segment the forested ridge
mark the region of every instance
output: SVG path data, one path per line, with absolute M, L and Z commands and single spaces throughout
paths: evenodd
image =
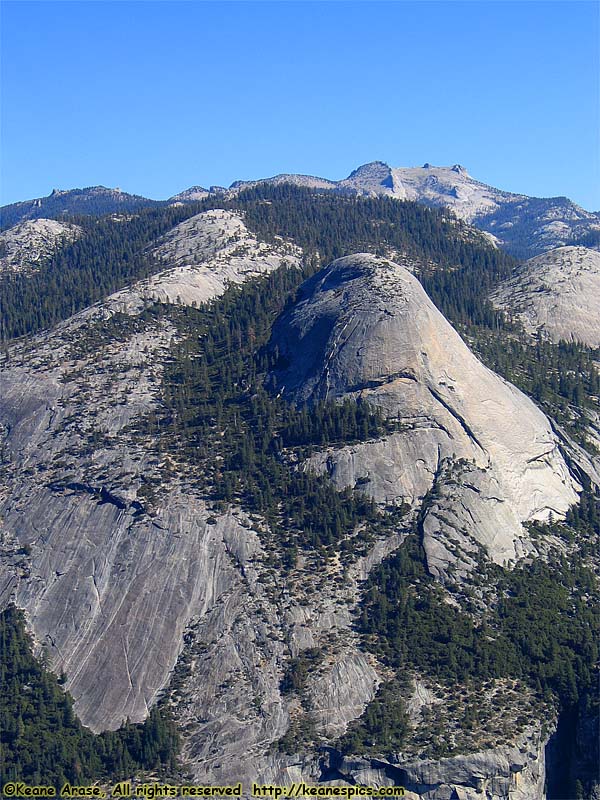
M 97 216 L 115 213 L 129 213 L 139 211 L 151 206 L 165 205 L 163 203 L 139 196 L 100 186 L 62 191 L 55 191 L 49 196 L 33 200 L 18 202 L 4 206 L 0 210 L 1 223 L 0 229 L 5 230 L 22 221 L 41 218 L 51 218 L 56 219 L 66 215 L 70 217 L 76 215 Z
M 146 209 L 131 218 L 116 219 L 111 216 L 98 219 L 81 216 L 67 218 L 69 222 L 74 222 L 85 230 L 82 237 L 59 249 L 35 272 L 6 272 L 0 275 L 0 340 L 7 340 L 48 328 L 132 282 L 155 273 L 160 267 L 145 248 L 177 224 L 195 213 L 194 206 Z
M 1 338 L 8 339 L 48 327 L 133 281 L 151 274 L 160 268 L 145 248 L 178 223 L 204 210 L 220 208 L 243 212 L 250 229 L 267 242 L 280 235 L 293 240 L 309 254 L 318 254 L 321 266 L 338 257 L 362 250 L 383 253 L 391 248 L 423 259 L 449 265 L 471 276 L 471 281 L 449 276 L 441 281 L 431 276 L 431 287 L 426 287 L 435 300 L 437 291 L 467 319 L 474 315 L 487 317 L 493 313 L 487 304 L 483 312 L 468 289 L 470 283 L 478 287 L 479 297 L 500 278 L 508 275 L 515 262 L 507 255 L 484 244 L 484 239 L 457 220 L 449 221 L 442 211 L 428 209 L 415 203 L 387 199 L 343 198 L 285 185 L 278 187 L 263 186 L 244 191 L 231 200 L 215 197 L 193 204 L 145 209 L 128 218 L 110 216 L 98 219 L 82 216 L 64 218 L 84 228 L 84 236 L 71 244 L 59 249 L 37 273 L 4 274 L 0 280 L 0 307 L 5 318 Z
M 547 563 L 541 560 L 510 570 L 487 566 L 484 571 L 488 587 L 495 586 L 495 598 L 484 613 L 471 616 L 444 601 L 443 591 L 427 574 L 424 555 L 417 536 L 404 543 L 395 555 L 373 570 L 366 583 L 364 597 L 357 624 L 368 646 L 394 668 L 410 665 L 422 672 L 447 683 L 507 676 L 525 678 L 539 693 L 552 692 L 564 707 L 575 704 L 581 695 L 592 692 L 597 680 L 598 643 L 595 632 L 600 610 L 597 578 L 578 556 L 553 558 Z

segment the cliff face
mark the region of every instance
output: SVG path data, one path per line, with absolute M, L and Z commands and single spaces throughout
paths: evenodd
M 545 762 L 544 739 L 540 737 L 539 730 L 531 729 L 519 737 L 513 746 L 500 747 L 493 750 L 437 760 L 399 760 L 342 758 L 336 753 L 331 754 L 328 766 L 331 775 L 365 785 L 402 785 L 406 790 L 405 797 L 409 799 L 446 800 L 453 798 L 470 800 L 544 800 Z
M 340 487 L 359 484 L 379 502 L 420 501 L 430 491 L 423 523 L 429 570 L 439 575 L 470 567 L 479 545 L 499 564 L 518 558 L 531 547 L 521 523 L 563 513 L 576 498 L 577 483 L 571 477 L 549 422 L 533 403 L 512 386 L 482 365 L 427 297 L 417 280 L 403 267 L 365 254 L 339 259 L 300 288 L 300 301 L 279 320 L 273 331 L 272 344 L 282 357 L 276 379 L 281 391 L 299 403 L 350 396 L 362 398 L 381 409 L 387 418 L 397 421 L 399 430 L 384 439 L 323 452 L 312 459 L 312 467 L 328 472 Z

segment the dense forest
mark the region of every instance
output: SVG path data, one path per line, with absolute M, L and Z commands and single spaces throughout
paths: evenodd
M 8 781 L 18 780 L 34 785 L 54 785 L 59 791 L 65 782 L 83 784 L 100 780 L 119 780 L 146 771 L 173 774 L 177 768 L 176 758 L 179 747 L 179 735 L 166 709 L 155 707 L 143 724 L 126 723 L 116 731 L 108 731 L 98 735 L 81 725 L 74 712 L 72 697 L 62 689 L 61 682 L 33 656 L 31 639 L 26 632 L 22 613 L 11 606 L 0 614 L 0 730 L 2 734 L 0 745 L 0 787 Z

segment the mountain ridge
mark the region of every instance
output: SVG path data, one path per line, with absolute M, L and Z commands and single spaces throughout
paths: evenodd
M 24 201 L 20 201 L 0 207 L 0 223 L 3 229 L 9 228 L 21 221 L 32 220 L 49 216 L 76 215 L 80 214 L 101 215 L 113 213 L 127 213 L 158 204 L 161 202 L 140 196 L 123 192 L 118 188 L 109 188 L 102 186 L 62 190 L 54 189 L 48 196 Z
M 158 201 L 101 187 L 60 191 L 54 190 L 48 197 L 16 203 L 1 209 L 3 227 L 9 227 L 20 220 L 66 213 L 109 213 L 131 211 L 150 205 L 196 202 L 212 195 L 230 196 L 261 184 L 278 185 L 288 183 L 321 191 L 368 196 L 385 195 L 401 200 L 412 200 L 434 207 L 445 207 L 490 235 L 495 241 L 517 257 L 531 257 L 550 249 L 577 243 L 591 237 L 595 240 L 600 237 L 600 212 L 587 211 L 565 197 L 539 198 L 496 188 L 472 178 L 464 166 L 437 167 L 427 162 L 421 167 L 391 167 L 384 161 L 375 161 L 361 165 L 351 172 L 347 178 L 335 181 L 315 176 L 296 174 L 280 174 L 272 177 L 248 181 L 236 180 L 228 188 L 193 186 L 165 200 Z
M 393 168 L 381 160 L 359 166 L 345 179 L 336 182 L 328 188 L 335 192 L 372 196 L 381 194 L 403 200 L 412 200 L 433 207 L 447 207 L 461 218 L 493 236 L 495 241 L 517 257 L 536 255 L 548 249 L 568 244 L 590 234 L 600 235 L 600 212 L 588 212 L 566 198 L 538 198 L 495 188 L 472 178 L 464 167 L 459 164 L 448 167 L 435 167 L 428 163 L 416 168 Z M 277 183 L 286 179 L 293 183 L 309 185 L 317 180 L 309 176 L 276 176 L 271 179 L 235 184 L 236 190 L 271 181 Z

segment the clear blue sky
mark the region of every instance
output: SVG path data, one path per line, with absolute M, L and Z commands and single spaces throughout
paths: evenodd
M 2 2 L 2 203 L 46 195 L 52 190 L 100 184 L 163 199 L 193 184 L 222 184 L 287 172 L 303 172 L 338 180 L 366 161 L 383 160 L 395 166 L 463 163 L 474 177 L 501 188 L 539 196 L 566 195 L 590 210 L 600 209 L 599 126 L 599 5 L 595 2 L 301 2 L 10 2 Z

